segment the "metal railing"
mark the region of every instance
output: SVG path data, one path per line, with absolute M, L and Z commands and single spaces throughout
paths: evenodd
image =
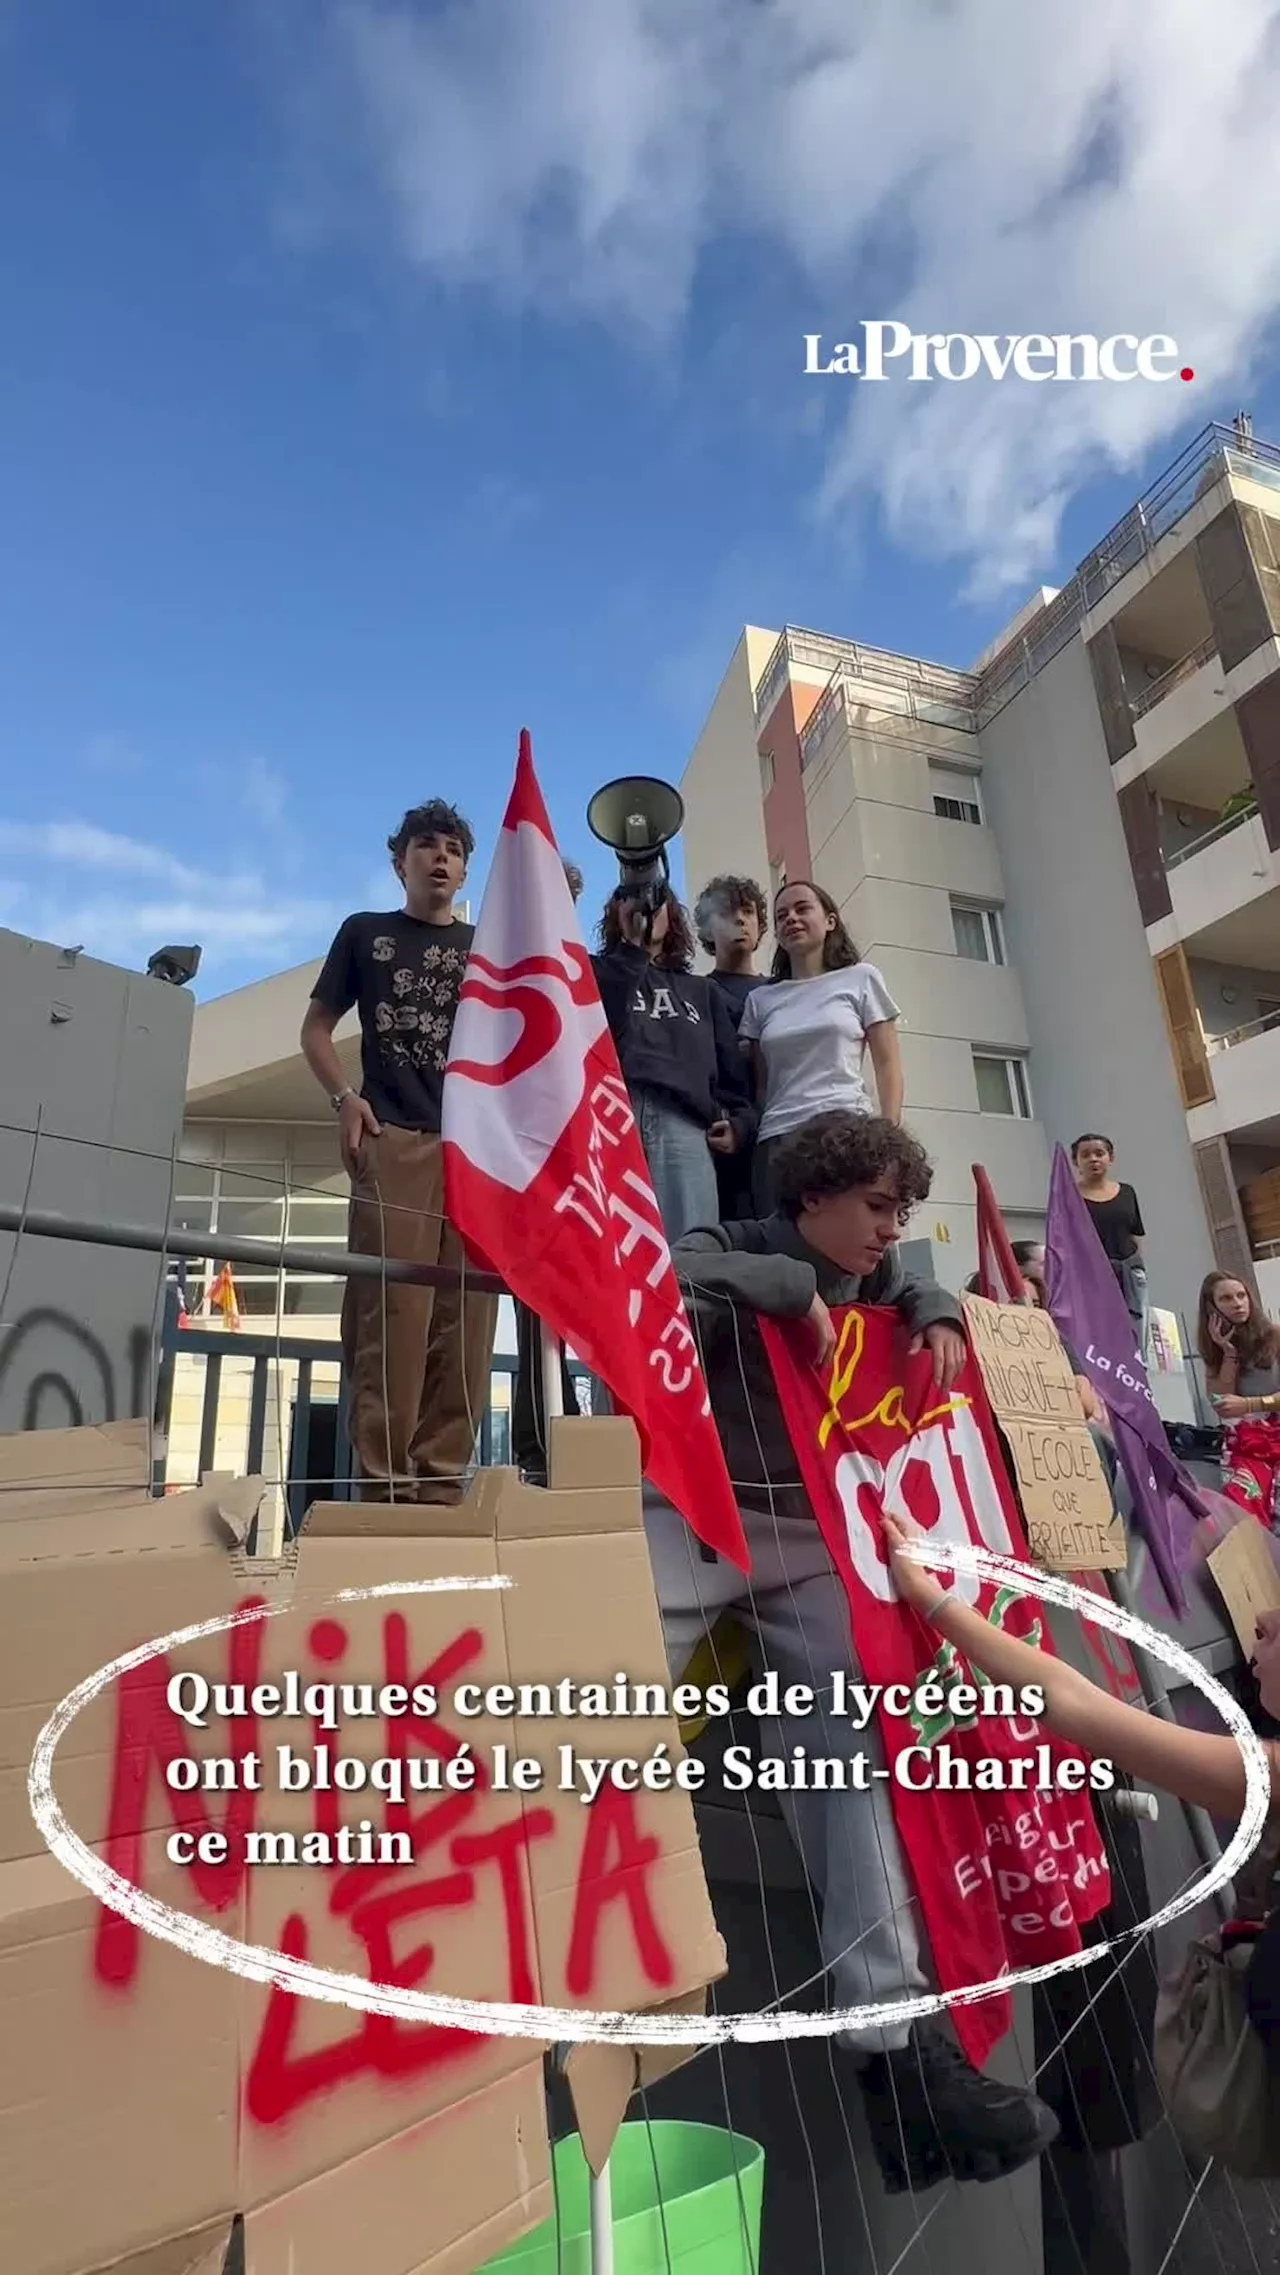
M 932 684 L 939 703 L 965 714 L 959 724 L 972 731 L 986 725 L 1066 647 L 1092 609 L 1175 528 L 1184 515 L 1222 479 L 1247 480 L 1280 490 L 1280 447 L 1253 439 L 1244 445 L 1233 426 L 1208 424 L 1080 564 L 1071 580 L 1032 622 L 999 650 L 980 674 L 955 670 L 891 652 L 860 648 L 855 643 L 790 625 L 783 630 L 770 654 L 756 692 L 756 721 L 763 724 L 782 690 L 793 662 L 876 685 L 920 689 Z M 816 730 L 816 715 L 806 732 Z
M 1280 488 L 1280 447 L 1252 440 L 1243 447 L 1234 428 L 1214 423 L 1203 429 L 1083 562 L 1040 619 L 1035 634 L 1023 633 L 994 658 L 982 675 L 978 704 L 978 724 L 985 725 L 1069 643 L 1086 615 L 1173 530 L 1186 513 L 1221 480 L 1232 477 Z
M 787 626 L 779 637 L 765 667 L 756 697 L 757 724 L 763 724 L 787 679 L 791 664 L 824 671 L 834 680 L 841 678 L 905 696 L 911 715 L 970 729 L 977 680 L 972 674 L 799 627 Z M 944 712 L 951 714 L 949 721 L 935 716 Z
M 352 1497 L 352 1460 L 341 1385 L 342 1347 L 328 1338 L 181 1325 L 181 1290 L 168 1280 L 154 1340 L 158 1352 L 153 1410 L 152 1490 L 159 1495 L 169 1488 L 173 1406 L 179 1358 L 185 1355 L 204 1361 L 196 1481 L 217 1467 L 221 1401 L 228 1360 L 252 1362 L 244 1448 L 246 1473 L 261 1474 L 266 1449 L 272 1366 L 295 1369 L 288 1451 L 277 1484 L 285 1504 L 286 1537 L 295 1533 L 310 1496 L 322 1487 L 332 1499 Z M 357 1254 L 345 1249 L 313 1249 L 293 1243 L 90 1220 L 0 1203 L 0 1230 L 29 1239 L 53 1239 L 155 1254 L 166 1262 L 189 1260 L 257 1266 L 265 1275 L 294 1271 L 332 1279 L 366 1278 L 385 1283 L 456 1287 L 461 1278 L 474 1293 L 511 1294 L 494 1275 Z M 518 1357 L 495 1353 L 491 1367 L 491 1395 L 476 1432 L 476 1460 L 483 1467 L 492 1461 L 499 1407 L 492 1396 L 492 1379 L 517 1376 Z M 318 1478 L 310 1455 L 319 1406 L 334 1410 L 334 1460 Z M 321 1400 L 314 1394 L 317 1367 L 339 1369 L 338 1397 Z M 591 1380 L 587 1369 L 570 1364 L 573 1383 Z M 277 1378 L 277 1397 L 282 1406 L 287 1386 Z
M 343 1356 L 340 1342 L 326 1339 L 180 1326 L 175 1291 L 169 1288 L 162 1342 L 154 1430 L 153 1491 L 159 1495 L 175 1486 L 193 1485 L 219 1467 L 219 1435 L 225 1431 L 224 1395 L 228 1362 L 250 1363 L 248 1411 L 239 1434 L 242 1441 L 234 1467 L 246 1476 L 264 1475 L 272 1367 L 291 1370 L 292 1382 L 277 1380 L 276 1393 L 282 1409 L 287 1396 L 292 1415 L 286 1426 L 281 1415 L 281 1439 L 288 1442 L 278 1482 L 285 1502 L 285 1537 L 297 1536 L 309 1500 L 319 1493 L 338 1501 L 352 1499 L 355 1481 L 342 1374 Z M 198 1448 L 193 1478 L 171 1477 L 173 1404 L 180 1358 L 203 1360 Z M 495 1353 L 491 1365 L 491 1392 L 476 1435 L 476 1462 L 483 1467 L 494 1465 L 496 1445 L 500 1467 L 508 1465 L 511 1411 L 492 1397 L 494 1379 L 514 1383 L 520 1361 L 515 1354 Z M 317 1369 L 336 1370 L 338 1380 L 333 1397 L 317 1393 Z M 332 1459 L 314 1459 L 322 1414 L 325 1433 L 332 1429 Z M 570 1362 L 569 1373 L 575 1384 L 589 1381 L 588 1370 Z M 506 1445 L 496 1423 L 507 1423 Z
M 901 683 L 877 678 L 852 663 L 842 663 L 833 675 L 799 737 L 802 771 L 810 767 L 832 722 L 842 712 L 846 719 L 857 708 L 880 712 L 875 725 L 880 732 L 897 736 L 903 732 L 902 721 L 909 727 L 938 727 L 968 734 L 974 731 L 972 696 L 967 696 L 963 704 L 951 696 L 945 701 L 905 679 Z
M 1258 812 L 1255 802 L 1215 822 L 1209 830 L 1165 857 L 1164 866 L 1167 873 L 1230 834 Z
M 1206 1037 L 1206 1049 L 1210 1056 L 1222 1053 L 1256 1036 L 1280 1028 L 1280 1009 L 1276 1009 L 1252 1021 L 1244 1024 L 1220 1036 Z
M 1135 721 L 1149 712 L 1208 663 L 1217 659 L 1217 641 L 1211 635 L 1178 660 L 1138 695 L 1129 700 L 1130 717 Z

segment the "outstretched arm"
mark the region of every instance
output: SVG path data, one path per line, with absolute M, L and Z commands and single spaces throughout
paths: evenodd
M 995 1627 L 942 1584 L 940 1575 L 901 1553 L 911 1540 L 923 1537 L 887 1514 L 883 1519 L 897 1593 L 992 1681 L 1040 1689 L 1045 1699 L 1045 1719 L 1054 1730 L 1095 1758 L 1109 1759 L 1125 1771 L 1190 1803 L 1228 1817 L 1240 1814 L 1246 1796 L 1243 1759 L 1234 1740 L 1188 1730 L 1115 1700 L 1064 1661 Z M 1272 1755 L 1273 1792 L 1280 1801 Z

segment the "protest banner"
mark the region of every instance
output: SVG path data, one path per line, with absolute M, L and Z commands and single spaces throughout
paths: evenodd
M 1131 1492 L 1134 1522 L 1145 1543 L 1170 1607 L 1183 1619 L 1189 1610 L 1182 1570 L 1196 1526 L 1206 1510 L 1192 1478 L 1173 1453 L 1150 1388 L 1147 1372 L 1123 1295 L 1075 1181 L 1069 1157 L 1060 1144 L 1055 1148 L 1046 1225 L 1047 1292 L 1049 1309 L 1059 1329 L 1079 1355 L 1084 1372 L 1107 1411 L 1118 1458 Z
M 1257 1639 L 1257 1621 L 1262 1614 L 1280 1609 L 1280 1570 L 1271 1533 L 1264 1531 L 1249 1515 L 1241 1514 L 1206 1560 L 1229 1613 L 1239 1643 L 1246 1660 L 1252 1659 Z
M 235 1940 L 383 1985 L 532 2006 L 696 2013 L 726 1963 L 708 1899 L 688 1792 L 613 1778 L 625 1756 L 685 1758 L 670 1714 L 575 1716 L 585 1685 L 669 1684 L 640 1514 L 638 1444 L 630 1421 L 555 1422 L 549 1489 L 524 1487 L 513 1472 L 483 1471 L 457 1509 L 351 1503 L 313 1505 L 298 1546 L 269 1566 L 243 1556 L 247 1483 L 212 1479 L 192 1492 L 20 1517 L 0 1527 L 0 2155 L 7 2178 L 5 2275 L 219 2275 L 234 2216 L 243 2216 L 246 2275 L 470 2275 L 552 2210 L 542 2043 L 327 2003 L 214 1967 L 106 1908 L 44 1846 L 26 1801 L 31 1751 L 56 1704 L 101 1668 L 179 1630 L 220 1621 L 223 1629 L 122 1671 L 68 1723 L 53 1762 L 54 1793 L 72 1831 L 130 1885 Z M 611 2042 L 577 2049 L 567 2064 L 590 2156 L 602 2163 L 630 2095 L 687 2052 Z M 0 1487 L 80 1474 L 56 1432 L 0 1439 Z M 553 1686 L 552 1712 L 518 1710 L 526 1685 Z M 605 1766 L 596 1800 L 582 1798 L 582 1757 Z M 226 1628 L 234 1612 L 257 1604 L 275 1615 Z M 326 1685 L 344 1702 L 336 1730 L 325 1720 Z M 309 1773 L 295 1792 L 280 1749 Z M 562 1785 L 564 1746 L 580 1782 Z
M 1096 1447 L 1084 1419 L 1072 1370 L 1054 1323 L 1044 1309 L 964 1297 L 964 1310 L 972 1346 L 992 1408 L 1013 1457 L 1031 1559 L 1048 1570 L 1061 1572 L 1118 1570 L 1126 1567 L 1127 1549 L 1123 1526 L 1113 1504 Z
M 463 981 L 445 1081 L 442 1130 L 449 1216 L 476 1254 L 587 1364 L 639 1431 L 645 1477 L 672 1502 L 706 1546 L 746 1572 L 750 1560 L 694 1337 L 684 1307 L 639 1130 L 538 782 L 526 730 Z
M 848 1595 L 854 1651 L 867 1682 L 912 1687 L 916 1705 L 909 1715 L 878 1712 L 896 1823 L 913 1873 L 941 1989 L 955 1989 L 1080 1949 L 1080 1927 L 1106 1907 L 1111 1889 L 1105 1851 L 1088 1797 L 1089 1766 L 1028 1716 L 979 1715 L 971 1687 L 986 1680 L 898 1600 L 885 1551 L 881 1515 L 895 1511 L 946 1542 L 972 1542 L 1026 1563 L 1026 1543 L 1005 1472 L 979 1367 L 971 1357 L 947 1395 L 934 1389 L 931 1354 L 909 1358 L 902 1323 L 894 1311 L 849 1306 L 832 1312 L 838 1342 L 824 1374 L 813 1368 L 802 1333 L 765 1318 L 760 1322 L 782 1409 L 817 1521 Z M 1040 1604 L 958 1573 L 952 1583 L 994 1623 L 1052 1650 Z M 1012 2024 L 1011 2001 L 996 1998 L 955 2010 L 956 2032 L 971 2061 L 981 2065 Z M 948 1748 L 970 1766 L 970 1785 L 918 1790 L 914 1767 L 902 1781 L 899 1755 Z M 1061 1765 L 1062 1783 L 1053 1791 L 1018 1786 L 1009 1766 L 1017 1756 Z M 971 1686 L 970 1703 L 945 1704 L 965 1683 Z

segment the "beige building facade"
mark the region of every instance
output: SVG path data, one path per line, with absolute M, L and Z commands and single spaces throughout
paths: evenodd
M 964 1278 L 975 1263 L 973 1163 L 986 1166 L 1015 1236 L 1041 1228 L 1053 1144 L 1091 1128 L 1110 1134 L 1147 1215 L 1154 1302 L 1192 1318 L 1199 1279 L 1214 1265 L 1253 1277 L 1269 1309 L 1280 1314 L 1280 453 L 1242 431 L 1208 429 L 1057 592 L 1042 589 L 968 673 L 798 628 L 745 628 L 680 784 L 688 807 L 684 851 L 689 894 L 714 872 L 741 871 L 770 886 L 807 875 L 832 892 L 864 956 L 880 965 L 901 1008 L 907 1118 L 933 1154 L 936 1184 L 919 1230 L 941 1243 L 950 1279 Z

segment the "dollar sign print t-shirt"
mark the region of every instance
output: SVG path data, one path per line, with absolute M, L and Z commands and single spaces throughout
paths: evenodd
M 474 929 L 469 923 L 432 924 L 401 911 L 350 916 L 340 928 L 312 991 L 314 999 L 340 1016 L 356 1005 L 362 1032 L 362 1093 L 380 1123 L 439 1134 L 441 1127 L 442 1093 L 453 1023 Z

